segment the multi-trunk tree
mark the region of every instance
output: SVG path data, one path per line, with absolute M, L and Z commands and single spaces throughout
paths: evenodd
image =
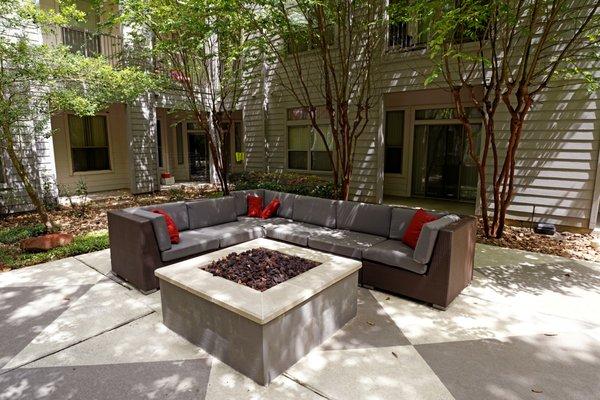
M 507 212 L 515 193 L 517 154 L 529 113 L 545 91 L 562 76 L 562 84 L 587 83 L 592 90 L 597 90 L 597 67 L 600 56 L 600 3 L 595 0 L 471 0 L 452 1 L 429 0 L 425 1 L 396 2 L 391 9 L 393 19 L 405 22 L 419 22 L 426 30 L 428 54 L 435 67 L 425 82 L 445 86 L 452 95 L 457 118 L 461 121 L 468 140 L 468 153 L 477 166 L 480 187 L 479 194 L 484 234 L 488 237 L 500 238 L 504 231 Z M 482 122 L 482 145 L 478 148 L 469 112 L 474 108 Z M 500 131 L 498 116 L 508 112 L 508 130 Z
M 24 189 L 38 213 L 41 221 L 49 230 L 55 227 L 40 195 L 39 178 L 35 167 L 26 162 L 23 153 L 26 147 L 53 133 L 49 128 L 51 115 L 60 111 L 69 111 L 81 115 L 92 115 L 114 102 L 127 102 L 134 99 L 153 85 L 153 80 L 144 72 L 131 68 L 114 69 L 108 61 L 101 57 L 88 58 L 72 52 L 64 46 L 50 46 L 39 43 L 31 33 L 41 29 L 51 30 L 58 26 L 63 26 L 86 16 L 69 1 L 60 1 L 60 11 L 40 9 L 35 2 L 27 0 L 0 0 L 0 153 L 6 152 L 15 171 L 19 177 Z
M 255 41 L 249 32 L 249 15 L 244 12 L 243 2 L 236 0 L 191 0 L 184 3 L 174 0 L 122 0 L 120 20 L 127 24 L 139 37 L 151 37 L 146 50 L 155 60 L 157 73 L 168 77 L 171 81 L 169 89 L 176 95 L 180 95 L 183 99 L 176 107 L 191 114 L 206 136 L 212 164 L 223 194 L 229 194 L 228 182 L 229 146 L 234 113 L 238 111 L 245 88 L 243 82 L 244 74 L 252 70 L 260 58 Z
M 375 104 L 373 80 L 377 61 L 381 54 L 381 46 L 385 37 L 384 7 L 379 2 L 367 0 L 299 0 L 291 2 L 283 0 L 260 0 L 249 7 L 256 16 L 252 29 L 259 35 L 268 61 L 276 79 L 273 83 L 282 86 L 308 114 L 312 128 L 317 134 L 329 155 L 334 183 L 341 199 L 348 199 L 358 141 L 368 126 L 371 111 Z M 320 116 L 329 122 L 325 125 L 319 122 Z M 326 115 L 318 115 L 320 110 Z

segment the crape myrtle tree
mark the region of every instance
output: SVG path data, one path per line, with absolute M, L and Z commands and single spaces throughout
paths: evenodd
M 552 83 L 566 79 L 571 83 L 581 80 L 592 90 L 598 90 L 596 81 L 598 77 L 590 67 L 599 61 L 599 2 L 595 0 L 496 0 L 426 1 L 414 0 L 394 3 L 390 11 L 392 19 L 405 22 L 419 22 L 426 27 L 428 54 L 434 66 L 425 83 L 441 82 L 451 92 L 457 118 L 461 121 L 468 140 L 468 153 L 476 164 L 480 183 L 480 201 L 484 234 L 488 237 L 500 238 L 503 234 L 507 210 L 515 193 L 515 175 L 516 157 L 529 112 Z M 481 118 L 483 131 L 481 149 L 477 148 L 473 126 L 468 118 L 471 106 Z M 510 119 L 508 133 L 499 133 L 496 124 L 498 110 L 507 111 Z
M 228 173 L 230 130 L 233 126 L 233 116 L 240 106 L 240 100 L 244 92 L 243 78 L 246 71 L 251 71 L 259 58 L 256 43 L 248 31 L 249 15 L 243 12 L 242 2 L 235 0 L 122 0 L 121 4 L 122 20 L 130 26 L 140 35 L 150 35 L 152 39 L 148 50 L 156 61 L 157 73 L 171 77 L 171 89 L 185 99 L 178 107 L 193 114 L 194 119 L 206 136 L 212 164 L 223 193 L 228 195 Z
M 373 82 L 376 61 L 381 55 L 382 44 L 385 38 L 384 7 L 382 2 L 367 0 L 260 0 L 251 4 L 256 17 L 254 27 L 262 41 L 267 59 L 272 64 L 274 76 L 278 79 L 274 83 L 282 86 L 308 114 L 312 128 L 321 140 L 330 158 L 334 185 L 342 199 L 348 199 L 358 141 L 368 125 L 371 110 L 375 105 Z M 324 117 L 328 122 L 327 126 L 320 125 L 318 120 Z
M 153 83 L 150 76 L 136 69 L 126 68 L 116 70 L 102 57 L 89 58 L 72 53 L 67 47 L 42 45 L 26 33 L 36 29 L 48 30 L 85 18 L 85 14 L 77 10 L 73 3 L 63 0 L 59 2 L 60 10 L 43 10 L 32 0 L 0 0 L 0 154 L 6 152 L 14 170 L 18 175 L 27 194 L 40 217 L 41 222 L 50 230 L 56 228 L 36 187 L 36 171 L 22 158 L 26 146 L 53 133 L 48 129 L 50 117 L 58 111 L 71 111 L 81 116 L 94 114 L 114 102 L 126 102 L 134 99 Z

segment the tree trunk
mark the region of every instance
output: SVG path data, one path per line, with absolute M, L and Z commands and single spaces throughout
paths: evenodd
M 34 186 L 25 167 L 16 152 L 14 146 L 14 142 L 9 130 L 6 126 L 4 129 L 7 135 L 6 144 L 6 149 L 12 164 L 16 171 L 28 195 L 40 218 L 40 222 L 45 226 L 48 231 L 55 230 L 56 226 L 48 213 L 44 204 Z

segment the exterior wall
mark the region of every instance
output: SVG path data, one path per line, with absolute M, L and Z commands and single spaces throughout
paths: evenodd
M 148 94 L 141 97 L 131 105 L 127 107 L 127 134 L 129 157 L 129 167 L 130 189 L 133 194 L 145 193 L 155 191 L 160 189 L 160 185 L 158 171 L 158 159 L 156 135 L 156 106 L 153 94 Z
M 21 159 L 40 195 L 53 198 L 57 196 L 56 177 L 54 162 L 53 139 L 51 135 L 50 121 L 44 121 L 41 135 L 23 135 L 15 139 L 16 150 L 20 154 Z M 20 179 L 10 162 L 7 154 L 1 154 L 6 182 L 0 190 L 0 213 L 9 212 L 27 211 L 32 209 L 31 203 Z M 42 31 L 33 26 L 24 25 L 21 29 L 14 31 L 1 31 L 5 36 L 14 38 L 16 40 L 21 37 L 25 37 L 33 43 L 43 43 Z M 32 88 L 31 97 L 35 97 L 40 92 L 41 88 Z M 27 130 L 34 123 L 30 122 L 22 126 L 22 130 Z
M 68 126 L 68 116 L 65 112 L 52 118 L 52 122 L 55 159 L 58 185 L 72 186 L 82 179 L 86 182 L 89 191 L 94 192 L 128 188 L 130 184 L 129 179 L 128 151 L 126 113 L 126 106 L 122 104 L 114 104 L 103 115 L 107 115 L 107 128 L 109 144 L 110 171 L 73 172 L 71 156 Z
M 591 228 L 595 226 L 600 190 L 597 184 L 598 154 L 600 146 L 600 101 L 598 93 L 591 94 L 583 87 L 556 81 L 556 86 L 547 90 L 536 103 L 529 116 L 517 155 L 516 180 L 516 193 L 509 211 L 509 219 L 529 220 L 535 204 L 535 220 L 575 227 Z M 437 107 L 451 106 L 450 94 L 445 101 L 439 94 L 423 101 L 424 82 L 431 65 L 424 50 L 411 51 L 386 53 L 377 67 L 377 76 L 374 80 L 378 107 L 372 110 L 369 125 L 359 140 L 352 183 L 351 198 L 359 201 L 381 202 L 385 186 L 387 193 L 410 196 L 410 168 L 405 168 L 402 175 L 385 177 L 383 171 L 383 139 L 385 112 L 384 98 L 390 95 L 404 97 L 407 104 Z M 268 106 L 264 127 L 248 125 L 246 135 L 254 136 L 265 134 L 265 170 L 281 171 L 286 169 L 287 140 L 286 109 L 299 106 L 294 98 L 276 82 L 272 68 L 264 78 L 272 88 L 263 95 Z M 501 107 L 496 117 L 500 149 L 505 149 L 509 132 L 509 114 Z M 410 167 L 412 158 L 412 130 L 405 130 L 405 166 Z M 600 62 L 588 67 L 598 75 L 600 69 Z M 305 64 L 310 65 L 310 53 Z M 415 115 L 408 112 L 407 120 Z

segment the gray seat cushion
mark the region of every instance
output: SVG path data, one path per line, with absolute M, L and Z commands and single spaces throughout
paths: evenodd
M 446 215 L 434 221 L 424 224 L 416 244 L 413 257 L 415 261 L 424 264 L 429 263 L 430 260 L 433 253 L 439 230 L 461 219 L 455 215 Z
M 187 230 L 189 231 L 180 232 L 180 243 L 172 245 L 171 249 L 161 252 L 161 257 L 164 262 L 168 262 L 174 260 L 191 256 L 220 248 L 219 247 L 219 239 L 217 238 L 201 234 L 193 230 Z
M 333 230 L 326 233 L 319 233 L 312 235 L 308 238 L 308 246 L 312 248 L 348 257 L 360 259 L 363 251 L 378 243 L 385 241 L 387 238 L 368 234 L 344 230 Z
M 247 190 L 235 191 L 231 192 L 231 194 L 235 200 L 235 205 L 236 215 L 239 216 L 243 215 L 247 215 L 247 197 L 249 194 L 257 196 L 260 196 L 264 198 L 265 194 L 263 189 L 258 189 L 254 190 Z
M 303 196 L 299 196 L 294 199 L 293 214 L 292 220 L 332 228 L 336 228 L 336 215 L 337 201 L 333 200 Z
M 307 246 L 309 237 L 322 233 L 327 233 L 331 231 L 330 229 L 315 225 L 299 222 L 290 221 L 288 222 L 279 221 L 279 223 L 268 225 L 265 226 L 267 237 L 303 246 Z
M 281 202 L 276 214 L 279 217 L 290 219 L 293 217 L 293 208 L 295 199 L 300 196 L 295 194 L 265 190 L 264 193 L 265 194 L 264 201 L 265 206 L 271 202 L 275 198 L 279 198 L 280 202 Z
M 194 232 L 213 238 L 217 239 L 221 248 L 228 247 L 240 243 L 259 238 L 265 237 L 265 231 L 264 229 L 257 219 L 253 220 L 249 219 L 247 220 L 230 222 L 213 226 L 198 229 Z
M 146 218 L 150 220 L 153 226 L 154 232 L 157 242 L 160 251 L 164 251 L 170 249 L 172 246 L 171 241 L 166 222 L 164 216 L 153 212 L 141 209 L 135 209 L 132 214 L 142 217 Z
M 167 203 L 149 206 L 141 207 L 145 210 L 151 211 L 155 209 L 160 209 L 166 211 L 173 220 L 179 231 L 184 231 L 189 229 L 189 221 L 187 207 L 185 202 L 173 202 L 171 203 Z
M 387 237 L 389 233 L 392 208 L 386 205 L 370 204 L 346 201 L 340 201 L 337 206 L 337 229 L 349 230 L 371 234 L 379 236 Z
M 423 264 L 415 261 L 413 257 L 414 251 L 402 242 L 397 240 L 387 240 L 371 247 L 363 252 L 363 259 L 376 262 L 403 269 L 420 274 L 424 274 L 427 272 L 428 264 Z
M 189 216 L 190 229 L 196 229 L 225 223 L 235 221 L 237 220 L 235 205 L 235 199 L 230 196 L 225 197 L 210 199 L 203 199 L 186 203 L 187 205 Z

